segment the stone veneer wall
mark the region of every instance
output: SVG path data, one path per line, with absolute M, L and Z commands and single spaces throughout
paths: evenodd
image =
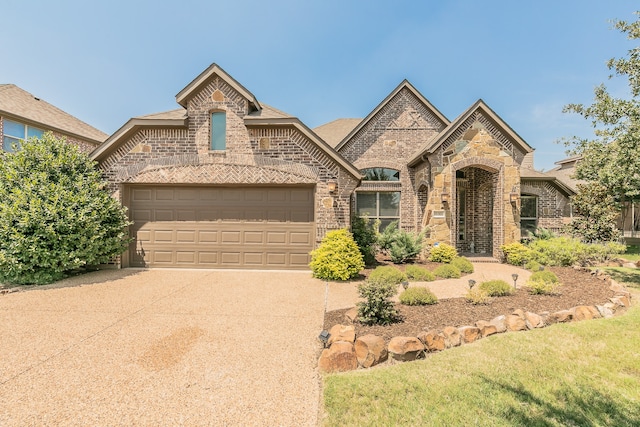
M 538 221 L 537 226 L 543 228 L 555 231 L 561 231 L 562 227 L 571 219 L 571 210 L 570 199 L 550 183 L 543 181 L 531 181 L 523 180 L 521 184 L 521 193 L 524 195 L 534 195 L 538 197 Z
M 346 171 L 294 126 L 246 126 L 244 118 L 249 108 L 249 102 L 222 79 L 216 77 L 199 92 L 187 101 L 188 128 L 141 128 L 103 161 L 101 165 L 114 196 L 122 199 L 122 185 L 134 183 L 177 184 L 262 185 L 278 184 L 287 185 L 315 186 L 316 240 L 320 242 L 327 230 L 348 227 L 350 222 L 350 196 L 357 184 L 357 180 Z M 226 151 L 209 151 L 210 115 L 211 111 L 225 111 L 227 120 Z M 338 181 L 338 190 L 336 194 L 329 193 L 327 183 L 332 180 Z
M 419 187 L 415 186 L 414 170 L 407 167 L 407 161 L 422 146 L 445 127 L 410 90 L 403 88 L 355 135 L 340 149 L 340 153 L 360 170 L 375 167 L 393 168 L 400 171 L 400 186 L 401 196 L 400 205 L 401 227 L 407 230 L 414 230 L 420 228 L 420 208 L 416 203 L 416 193 Z M 364 182 L 361 191 L 398 191 L 398 184 L 388 183 L 372 183 Z
M 487 128 L 480 120 L 468 124 L 468 128 L 455 133 L 452 138 L 460 138 L 451 142 L 446 141 L 429 159 L 431 166 L 431 179 L 432 185 L 423 219 L 423 225 L 429 227 L 430 233 L 427 239 L 428 244 L 444 242 L 455 246 L 457 241 L 457 207 L 456 174 L 458 170 L 473 168 L 484 170 L 483 179 L 488 182 L 487 172 L 492 175 L 493 207 L 490 217 L 492 218 L 492 244 L 491 251 L 486 251 L 496 256 L 500 255 L 500 245 L 520 240 L 520 220 L 518 208 L 510 203 L 510 193 L 520 193 L 520 179 L 519 166 L 525 155 L 509 143 L 506 147 L 501 135 L 494 135 L 491 127 Z M 433 211 L 444 211 L 445 218 L 434 218 Z M 449 203 L 445 205 L 441 200 L 443 192 L 449 194 Z M 484 229 L 477 228 L 473 231 L 476 239 Z M 479 209 L 490 209 L 486 201 L 482 206 L 473 205 Z M 481 213 L 475 220 L 480 223 L 480 217 L 484 218 L 487 213 Z M 485 198 L 490 197 L 486 193 Z

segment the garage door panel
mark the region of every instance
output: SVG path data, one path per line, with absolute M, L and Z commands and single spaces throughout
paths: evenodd
M 137 239 L 132 243 L 130 262 L 133 266 L 210 267 L 245 268 L 308 268 L 309 257 L 315 238 L 313 188 L 267 187 L 244 188 L 240 187 L 174 187 L 132 186 L 130 192 L 130 211 L 136 222 L 131 227 L 131 234 Z

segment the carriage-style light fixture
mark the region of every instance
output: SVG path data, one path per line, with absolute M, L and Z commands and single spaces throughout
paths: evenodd
M 449 193 L 445 192 L 441 193 L 441 202 L 444 204 L 448 204 L 450 199 L 448 198 L 450 197 Z
M 335 193 L 337 189 L 337 182 L 333 181 L 329 181 L 327 184 L 328 190 L 331 193 Z
M 517 204 L 520 197 L 520 196 L 518 193 L 514 192 L 511 193 L 510 194 L 510 203 L 515 205 Z

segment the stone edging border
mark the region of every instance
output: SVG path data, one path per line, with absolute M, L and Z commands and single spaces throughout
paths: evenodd
M 584 268 L 607 283 L 615 295 L 602 305 L 588 306 L 579 306 L 551 313 L 547 312 L 539 313 L 525 312 L 519 309 L 508 315 L 498 316 L 489 321 L 480 320 L 473 325 L 457 327 L 449 326 L 439 330 L 435 329 L 421 332 L 417 337 L 393 337 L 387 347 L 382 337 L 370 334 L 356 338 L 353 325 L 334 325 L 331 329 L 327 347 L 323 350 L 318 361 L 319 371 L 325 373 L 347 371 L 375 366 L 388 360 L 390 355 L 393 361 L 412 361 L 423 357 L 428 353 L 436 352 L 466 344 L 472 343 L 477 340 L 497 333 L 523 331 L 545 327 L 557 323 L 586 320 L 597 318 L 609 318 L 631 305 L 631 294 L 626 287 L 615 281 L 608 275 L 598 270 L 594 271 Z M 345 314 L 346 322 L 351 323 L 355 315 L 353 309 Z

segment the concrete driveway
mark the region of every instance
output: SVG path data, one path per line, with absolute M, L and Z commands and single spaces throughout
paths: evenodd
M 319 378 L 316 368 L 320 347 L 316 338 L 322 327 L 325 298 L 325 284 L 310 277 L 310 272 L 273 272 L 178 270 L 129 270 L 97 272 L 67 280 L 59 286 L 0 295 L 0 426 L 51 425 L 113 426 L 118 425 L 174 426 L 179 425 L 316 425 L 319 405 Z

